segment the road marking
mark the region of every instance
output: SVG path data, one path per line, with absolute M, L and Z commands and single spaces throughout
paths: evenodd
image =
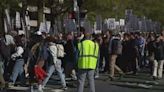
M 59 89 L 53 89 L 50 91 L 55 92 L 65 92 L 63 90 Z
M 6 89 L 15 90 L 28 90 L 30 88 L 28 87 L 10 87 Z

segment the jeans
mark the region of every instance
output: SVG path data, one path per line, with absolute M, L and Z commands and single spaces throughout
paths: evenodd
M 3 75 L 3 63 L 4 62 L 0 61 L 0 82 L 1 84 L 5 84 L 5 81 Z
M 153 73 L 154 78 L 155 77 L 162 78 L 163 70 L 164 60 L 158 60 L 160 61 L 154 60 Z
M 51 65 L 49 66 L 47 76 L 43 82 L 43 86 L 45 86 L 50 78 L 54 71 L 56 70 L 59 77 L 60 77 L 61 81 L 63 87 L 66 87 L 66 83 L 64 75 L 62 71 L 61 64 L 61 60 L 58 60 L 55 65 Z
M 94 75 L 95 70 L 81 69 L 79 70 L 78 71 L 78 83 L 77 92 L 84 92 L 83 89 L 84 91 L 84 86 L 86 77 L 87 75 L 87 79 L 89 80 L 89 88 L 90 88 L 89 92 L 95 92 L 95 88 Z
M 10 77 L 10 80 L 14 83 L 15 83 L 17 78 L 18 78 L 19 75 L 20 77 L 20 79 L 22 83 L 23 83 L 25 79 L 23 78 L 25 78 L 24 75 L 24 66 L 23 68 L 24 63 L 24 59 L 17 59 L 13 69 L 12 74 Z

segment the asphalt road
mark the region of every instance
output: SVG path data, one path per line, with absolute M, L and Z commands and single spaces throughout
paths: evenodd
M 154 81 L 148 73 L 142 72 L 143 73 L 139 73 L 136 75 L 126 75 L 122 78 L 121 79 L 117 78 L 117 79 L 113 81 L 107 80 L 107 75 L 103 74 L 100 74 L 100 76 L 97 80 L 96 78 L 95 84 L 96 88 L 96 92 L 164 92 L 164 77 L 163 79 Z M 54 77 L 53 76 L 46 87 L 45 86 L 44 92 L 76 92 L 77 87 L 76 86 L 76 81 L 67 80 L 68 90 L 64 91 L 60 89 L 60 81 Z M 30 92 L 29 87 L 21 88 L 23 87 L 17 87 L 9 89 L 8 89 L 5 91 L 4 92 Z M 86 82 L 85 88 L 84 92 L 88 92 L 89 89 L 87 84 L 89 84 Z M 32 91 L 35 92 L 39 92 L 36 90 Z M 4 91 L 0 91 L 1 92 L 3 92 Z
M 164 79 L 160 80 L 158 80 L 154 81 L 150 76 L 149 74 L 141 73 L 139 74 L 134 76 L 132 75 L 127 75 L 125 76 L 121 79 L 117 78 L 117 79 L 113 81 L 107 80 L 107 76 L 102 74 L 100 77 L 101 78 L 96 79 L 96 86 L 95 84 L 96 88 L 96 92 L 164 92 Z M 57 85 L 55 90 L 54 88 L 55 88 L 53 84 L 50 82 L 47 88 L 46 90 L 45 88 L 45 92 L 63 92 L 57 88 Z M 76 92 L 76 86 L 72 86 L 73 83 L 72 82 L 68 82 L 68 86 L 69 86 L 68 90 L 64 92 Z M 85 91 L 83 92 L 88 92 L 89 90 L 87 83 L 86 84 Z

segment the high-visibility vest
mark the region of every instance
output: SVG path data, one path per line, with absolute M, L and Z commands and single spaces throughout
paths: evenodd
M 99 52 L 99 48 L 98 44 L 90 40 L 86 40 L 82 41 L 82 42 L 78 44 L 79 55 L 78 60 L 78 69 L 95 69 L 96 68 Z

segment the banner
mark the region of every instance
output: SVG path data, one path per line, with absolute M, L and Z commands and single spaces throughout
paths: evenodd
M 90 21 L 86 20 L 84 20 L 83 28 L 84 27 L 86 31 L 87 32 L 92 34 L 93 32 L 92 25 L 91 27 Z
M 6 19 L 4 17 L 4 30 L 6 34 L 8 31 Z
M 75 12 L 79 11 L 79 8 L 77 4 L 77 0 L 73 0 L 74 4 L 73 3 L 74 7 L 74 11 L 77 11 Z
M 41 22 L 39 29 L 40 33 L 41 32 L 49 33 L 50 29 L 51 23 L 46 21 L 47 22 Z
M 125 24 L 125 19 L 120 19 L 119 24 L 120 26 L 124 26 Z
M 74 19 L 65 19 L 65 23 L 63 24 L 65 24 L 65 28 L 66 32 L 70 32 L 75 31 L 73 32 L 77 31 L 76 24 Z
M 16 12 L 16 21 L 15 19 L 16 24 L 16 28 L 19 28 L 17 29 L 21 28 L 21 24 L 20 13 L 18 12 Z
M 102 17 L 100 16 L 96 16 L 96 30 L 102 30 Z
M 30 18 L 27 11 L 26 12 L 25 19 L 25 23 L 27 27 L 27 30 L 30 30 Z
M 108 28 L 112 30 L 116 29 L 115 20 L 115 18 L 109 18 L 107 22 L 108 26 Z
M 10 18 L 9 11 L 8 9 L 5 9 L 6 18 L 6 22 L 8 31 L 10 30 L 11 32 L 11 22 Z
M 22 32 L 23 30 L 25 34 L 26 31 L 25 24 L 22 18 L 21 19 L 22 27 Z

